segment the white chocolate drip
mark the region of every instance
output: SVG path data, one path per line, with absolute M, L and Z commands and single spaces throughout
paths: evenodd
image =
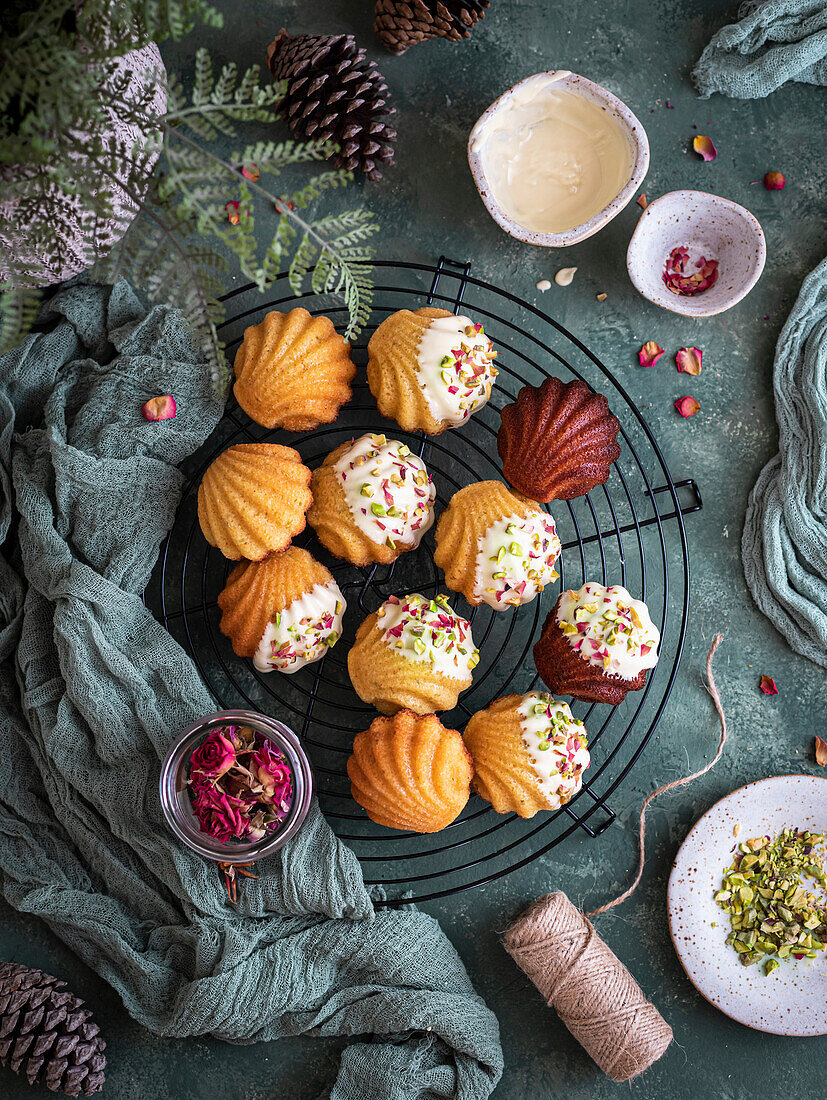
M 423 461 L 400 442 L 386 439 L 384 435 L 367 434 L 354 441 L 333 466 L 356 525 L 372 542 L 396 549 L 399 545 L 408 549 L 416 547 L 434 520 L 433 504 L 436 492 Z
M 568 802 L 581 788 L 583 772 L 590 764 L 585 726 L 573 717 L 568 704 L 558 701 L 548 693 L 534 691 L 525 694 L 518 708 L 524 745 L 542 793 L 551 808 L 556 809 Z
M 595 582 L 586 582 L 579 591 L 567 591 L 562 596 L 556 618 L 569 643 L 581 657 L 604 671 L 606 675 L 633 681 L 642 670 L 653 668 L 658 660 L 659 631 L 653 624 L 645 603 L 633 598 L 624 587 L 617 585 L 606 588 Z
M 492 363 L 496 355 L 491 341 L 485 334 L 481 325 L 476 324 L 467 317 L 454 315 L 433 319 L 422 335 L 417 354 L 417 376 L 430 412 L 436 420 L 456 427 L 487 403 L 497 371 Z
M 347 603 L 334 579 L 324 584 L 316 584 L 310 591 L 293 601 L 269 622 L 253 658 L 253 663 L 259 672 L 268 673 L 274 670 L 292 674 L 308 664 L 319 660 L 334 645 L 341 635 L 343 617 Z
M 428 664 L 434 671 L 449 678 L 466 681 L 479 660 L 479 653 L 474 647 L 470 623 L 455 613 L 443 594 L 432 600 L 414 592 L 404 597 L 390 597 L 378 610 L 377 628 L 382 632 L 382 641 L 406 659 Z
M 528 603 L 547 585 L 560 576 L 553 567 L 561 551 L 561 545 L 552 515 L 536 509 L 524 517 L 512 516 L 496 521 L 487 529 L 479 543 L 476 565 L 474 595 L 493 608 L 499 610 Z

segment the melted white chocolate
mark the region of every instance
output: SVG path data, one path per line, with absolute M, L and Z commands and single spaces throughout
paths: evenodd
M 390 597 L 378 610 L 377 627 L 382 633 L 382 641 L 405 659 L 428 664 L 435 672 L 450 678 L 464 681 L 469 679 L 479 660 L 479 653 L 474 647 L 470 623 L 453 611 L 444 594 L 430 600 L 416 592 L 403 597 Z
M 547 585 L 560 576 L 553 567 L 561 551 L 561 545 L 552 516 L 544 511 L 536 510 L 524 517 L 512 516 L 497 521 L 488 528 L 480 541 L 476 562 L 474 595 L 496 610 L 528 603 Z
M 483 169 L 492 194 L 503 211 L 522 227 L 539 232 L 561 233 L 587 222 L 617 196 L 632 176 L 632 147 L 624 127 L 608 110 L 585 95 L 554 86 L 557 80 L 570 74 L 563 72 L 531 81 L 517 90 L 472 136 L 472 149 L 482 155 Z
M 518 710 L 520 717 L 523 742 L 541 791 L 551 808 L 556 809 L 568 802 L 581 788 L 583 772 L 590 764 L 585 726 L 573 717 L 568 704 L 558 701 L 548 693 L 533 691 L 524 695 Z
M 275 670 L 292 674 L 308 664 L 319 660 L 338 640 L 341 635 L 343 615 L 347 604 L 334 579 L 323 585 L 318 584 L 288 605 L 269 622 L 253 658 L 256 669 L 265 674 Z
M 567 591 L 562 595 L 556 616 L 557 622 L 572 648 L 584 659 L 603 670 L 606 675 L 633 681 L 642 670 L 653 668 L 657 664 L 660 636 L 651 619 L 646 604 L 633 598 L 624 587 L 617 585 L 606 588 L 596 582 L 586 582 L 579 591 Z
M 436 491 L 422 460 L 405 445 L 395 440 L 387 440 L 384 435 L 366 434 L 353 442 L 333 467 L 356 525 L 372 542 L 395 549 L 399 546 L 409 549 L 416 547 L 434 520 L 433 504 Z
M 491 341 L 485 334 L 481 325 L 473 323 L 467 316 L 452 316 L 433 318 L 423 332 L 417 352 L 417 377 L 430 412 L 436 420 L 456 427 L 487 403 L 497 371 L 493 364 L 496 352 Z

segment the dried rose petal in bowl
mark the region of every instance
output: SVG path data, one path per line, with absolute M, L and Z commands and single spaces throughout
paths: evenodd
M 687 265 L 690 260 L 690 252 L 686 246 L 676 246 L 666 260 L 663 275 L 663 281 L 670 290 L 677 294 L 690 296 L 703 292 L 713 286 L 718 277 L 718 260 L 712 259 L 708 260 L 702 255 L 691 264 L 697 270 L 687 272 Z
M 278 748 L 260 733 L 247 726 L 229 725 L 212 730 L 190 754 L 188 788 L 193 810 L 201 831 L 221 843 L 237 840 L 256 841 L 277 830 L 289 812 L 293 797 L 291 773 L 284 756 Z
M 708 317 L 729 309 L 747 294 L 760 276 L 766 259 L 766 247 L 763 232 L 756 219 L 743 207 L 720 196 L 698 191 L 678 190 L 661 196 L 648 204 L 639 219 L 627 249 L 627 269 L 632 282 L 643 296 L 662 308 L 689 317 Z

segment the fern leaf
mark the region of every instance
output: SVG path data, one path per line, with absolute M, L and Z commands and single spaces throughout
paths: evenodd
M 0 355 L 17 345 L 20 341 L 31 329 L 35 321 L 41 300 L 41 294 L 39 290 L 10 282 L 0 283 Z

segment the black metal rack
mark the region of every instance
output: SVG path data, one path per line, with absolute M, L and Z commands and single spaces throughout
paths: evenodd
M 660 720 L 675 680 L 686 631 L 689 594 L 689 560 L 683 516 L 702 507 L 700 492 L 692 478 L 674 482 L 653 436 L 636 406 L 609 370 L 572 333 L 531 304 L 470 275 L 470 265 L 441 258 L 437 265 L 379 261 L 372 322 L 354 346 L 354 360 L 363 365 L 367 340 L 379 321 L 399 308 L 436 304 L 480 319 L 499 350 L 499 376 L 489 404 L 460 429 L 435 437 L 413 436 L 380 417 L 360 370 L 352 399 L 335 423 L 302 435 L 263 429 L 248 419 L 232 400 L 218 429 L 187 465 L 188 485 L 146 594 L 147 603 L 194 659 L 219 708 L 245 706 L 277 716 L 298 732 L 311 758 L 321 806 L 338 836 L 356 850 L 369 884 L 383 887 L 389 899 L 430 900 L 487 883 L 545 854 L 577 829 L 596 837 L 616 818 L 609 800 L 639 758 Z M 332 570 L 348 602 L 342 639 L 324 659 L 292 676 L 257 673 L 250 662 L 237 659 L 218 627 L 217 596 L 231 567 L 199 532 L 196 510 L 197 486 L 206 467 L 226 446 L 245 441 L 277 441 L 296 447 L 311 468 L 341 442 L 370 430 L 383 431 L 419 452 L 437 484 L 437 509 L 444 508 L 454 491 L 475 480 L 502 478 L 495 444 L 500 411 L 526 382 L 537 384 L 548 375 L 581 378 L 606 396 L 621 422 L 622 453 L 606 485 L 573 502 L 555 502 L 552 508 L 563 546 L 559 582 L 531 604 L 506 612 L 470 608 L 460 596 L 447 592 L 454 607 L 470 620 L 482 660 L 455 711 L 441 716 L 446 726 L 462 729 L 470 715 L 507 691 L 528 691 L 538 682 L 529 651 L 561 587 L 578 587 L 587 579 L 623 584 L 646 602 L 662 634 L 661 657 L 644 690 L 617 708 L 574 703 L 572 710 L 587 725 L 592 761 L 583 790 L 564 808 L 523 821 L 514 815 L 500 816 L 474 795 L 460 818 L 440 833 L 424 837 L 374 826 L 351 797 L 345 767 L 353 736 L 376 716 L 352 691 L 346 669 L 346 651 L 362 618 L 393 593 L 447 591 L 433 560 L 433 530 L 417 550 L 403 555 L 392 565 L 358 569 L 328 555 L 308 530 L 298 539 Z M 312 294 L 294 297 L 283 274 L 263 296 L 250 284 L 225 296 L 232 315 L 221 329 L 232 357 L 248 325 L 257 323 L 269 310 L 301 305 L 342 322 L 342 303 Z

